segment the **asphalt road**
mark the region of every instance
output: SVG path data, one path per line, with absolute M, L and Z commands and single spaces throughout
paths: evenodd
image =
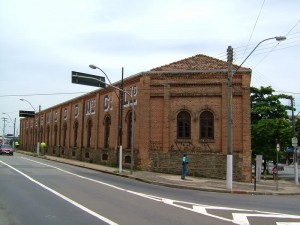
M 271 224 L 285 225 L 292 224 L 300 224 L 300 196 L 257 196 L 214 193 L 186 190 L 175 189 L 143 183 L 138 181 L 77 167 L 23 155 L 17 153 L 13 156 L 0 156 L 0 225 L 44 225 L 61 224 L 65 225 L 98 224 L 147 225 L 160 224 L 164 225 L 189 224 L 221 224 L 262 224 L 266 225 Z

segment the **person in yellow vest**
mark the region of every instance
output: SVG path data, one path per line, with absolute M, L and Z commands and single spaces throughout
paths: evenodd
M 15 143 L 15 147 L 17 150 L 19 146 L 19 142 L 17 140 Z

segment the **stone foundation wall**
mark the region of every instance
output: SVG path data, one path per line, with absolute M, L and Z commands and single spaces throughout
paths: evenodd
M 191 153 L 186 155 L 189 161 L 188 168 L 188 176 L 194 176 L 211 178 L 222 179 L 226 179 L 226 167 L 227 155 L 220 153 Z M 157 172 L 173 174 L 181 174 L 182 167 L 181 166 L 181 162 L 182 154 L 173 152 L 169 152 L 165 153 L 161 152 L 150 152 L 150 170 Z M 233 180 L 240 181 L 249 181 L 251 174 L 244 174 L 241 172 L 243 167 L 246 166 L 250 167 L 252 165 L 243 165 L 242 154 L 234 154 L 233 159 Z

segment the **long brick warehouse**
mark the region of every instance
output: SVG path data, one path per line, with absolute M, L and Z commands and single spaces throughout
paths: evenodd
M 36 114 L 34 118 L 23 118 L 20 122 L 20 148 L 27 151 L 35 151 L 37 142 L 45 142 L 47 146 L 45 150 L 45 154 L 105 165 L 117 166 L 119 161 L 118 146 L 122 143 L 123 151 L 122 158 L 123 166 L 130 169 L 131 161 L 132 106 L 134 103 L 134 118 L 133 161 L 135 169 L 147 170 L 175 174 L 181 174 L 181 154 L 186 153 L 189 160 L 189 175 L 222 179 L 226 179 L 227 138 L 228 134 L 228 67 L 227 62 L 203 55 L 197 55 L 173 63 L 142 72 L 124 79 L 123 87 L 133 98 L 111 87 L 100 89 L 51 107 Z M 239 181 L 251 181 L 251 150 L 250 91 L 251 69 L 241 68 L 233 77 L 233 96 L 232 100 L 233 116 L 233 179 Z M 112 84 L 121 89 L 121 81 Z M 120 124 L 122 124 L 122 140 L 120 140 Z

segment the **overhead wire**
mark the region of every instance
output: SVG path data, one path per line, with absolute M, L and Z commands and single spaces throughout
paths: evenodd
M 280 42 L 278 42 L 264 57 L 254 66 L 256 67 L 263 61 L 267 58 L 270 53 L 280 44 L 282 43 Z M 288 36 L 291 31 L 300 23 L 300 21 L 299 19 L 296 23 L 285 36 Z
M 263 5 L 264 7 L 265 0 L 263 0 L 263 2 L 260 9 L 259 13 L 257 17 L 253 28 L 250 36 L 246 47 L 244 51 L 243 56 L 244 58 L 245 53 L 247 50 L 249 44 L 251 40 L 255 29 L 260 16 L 262 11 Z

